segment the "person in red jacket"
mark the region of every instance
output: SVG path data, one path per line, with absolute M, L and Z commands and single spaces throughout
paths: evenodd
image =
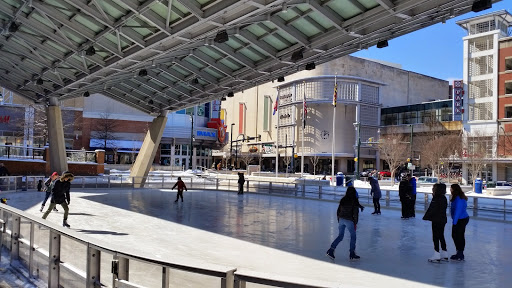
M 183 203 L 183 190 L 184 188 L 187 192 L 188 190 L 185 184 L 181 179 L 181 177 L 178 177 L 178 180 L 172 188 L 172 190 L 177 187 L 178 187 L 178 191 L 177 198 L 175 201 L 175 203 L 179 201 L 178 200 L 181 196 L 181 200 Z

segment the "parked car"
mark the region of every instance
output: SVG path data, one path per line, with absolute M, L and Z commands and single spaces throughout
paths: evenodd
M 391 177 L 391 172 L 389 171 L 380 171 L 379 174 L 381 177 Z
M 418 178 L 417 183 L 422 184 L 434 184 L 439 182 L 439 179 L 436 177 L 434 177 L 422 176 Z
M 496 181 L 496 186 L 505 186 L 512 187 L 512 186 L 509 182 L 505 181 Z
M 360 176 L 362 177 L 366 177 L 370 176 L 370 175 L 374 169 L 372 168 L 368 168 L 364 169 L 364 170 L 360 172 Z

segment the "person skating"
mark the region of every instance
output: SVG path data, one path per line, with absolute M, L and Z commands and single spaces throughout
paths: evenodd
M 427 260 L 430 262 L 434 262 L 438 263 L 442 260 L 443 261 L 448 261 L 448 255 L 444 233 L 444 229 L 447 222 L 446 209 L 447 211 L 447 200 L 445 196 L 446 192 L 446 185 L 442 183 L 435 183 L 432 188 L 433 196 L 431 202 L 422 220 L 432 221 L 432 237 L 434 244 L 434 249 L 435 251 L 432 257 Z M 441 245 L 441 252 L 439 249 L 439 242 Z
M 178 202 L 178 201 L 181 196 L 181 200 L 183 203 L 183 192 L 184 188 L 187 192 L 188 190 L 184 182 L 182 181 L 181 177 L 178 177 L 178 180 L 172 188 L 172 190 L 177 187 L 178 188 L 177 191 L 178 191 L 176 201 L 175 199 L 175 203 Z
M 51 176 L 47 179 L 45 180 L 44 185 L 45 197 L 42 203 L 40 210 L 40 212 L 44 212 L 43 211 L 45 204 L 51 195 L 52 194 L 52 190 L 54 186 L 55 182 L 58 178 L 59 176 L 57 172 L 53 172 Z M 57 208 L 55 206 L 53 210 L 53 211 L 58 212 Z
M 450 210 L 452 221 L 452 238 L 454 242 L 456 249 L 456 254 L 452 255 L 449 259 L 460 261 L 464 261 L 465 237 L 465 230 L 467 225 L 469 221 L 469 216 L 466 210 L 467 208 L 467 201 L 468 199 L 458 184 L 452 184 L 450 188 L 451 194 L 451 200 L 450 198 L 451 206 Z
M 381 193 L 380 186 L 378 182 L 378 180 L 373 177 L 370 177 L 371 192 L 370 193 L 373 198 L 374 210 L 375 211 L 371 214 L 376 214 L 380 215 L 381 213 L 380 208 L 380 204 L 379 202 L 382 194 Z
M 238 194 L 243 194 L 243 188 L 245 181 L 244 173 L 243 172 L 239 172 L 238 175 L 239 179 L 238 177 Z
M 55 181 L 54 186 L 52 191 L 52 195 L 50 204 L 47 210 L 41 218 L 46 219 L 51 212 L 54 207 L 58 204 L 62 206 L 64 210 L 63 226 L 68 228 L 71 226 L 67 222 L 69 212 L 70 196 L 70 188 L 71 182 L 74 178 L 73 174 L 67 171 L 66 171 L 59 179 Z
M 406 175 L 405 174 L 399 184 L 399 196 L 401 204 L 402 219 L 409 219 L 409 217 L 411 217 L 409 208 L 410 202 L 412 198 L 412 188 L 408 179 Z
M 409 216 L 411 217 L 415 217 L 415 207 L 417 192 L 417 182 L 415 177 L 414 177 L 410 174 L 408 174 L 408 179 L 411 186 L 411 199 L 409 205 Z
M 334 260 L 335 258 L 334 254 L 335 250 L 339 243 L 343 240 L 344 236 L 345 228 L 349 231 L 351 237 L 350 242 L 350 250 L 349 258 L 352 260 L 356 260 L 360 259 L 360 256 L 356 255 L 355 251 L 356 245 L 356 226 L 358 222 L 359 208 L 360 205 L 356 195 L 356 189 L 352 186 L 347 188 L 345 196 L 341 199 L 337 210 L 337 214 L 339 234 L 333 242 L 327 252 L 327 256 Z

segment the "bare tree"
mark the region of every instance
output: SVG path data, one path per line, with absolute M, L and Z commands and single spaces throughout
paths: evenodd
M 398 132 L 396 128 L 393 127 L 389 129 L 387 134 L 381 136 L 378 143 L 378 148 L 380 152 L 381 158 L 388 163 L 391 173 L 392 185 L 394 185 L 395 172 L 398 167 L 403 163 L 404 163 L 407 157 L 405 152 L 409 145 L 405 141 L 405 136 L 401 133 Z
M 319 156 L 315 154 L 315 155 L 310 157 L 309 159 L 313 166 L 314 174 L 315 176 L 316 174 L 316 168 L 320 159 L 320 157 Z
M 444 167 L 446 161 L 446 167 L 449 167 L 449 159 L 461 151 L 461 136 L 457 134 L 445 135 L 440 134 L 433 138 L 425 138 L 421 146 L 423 148 L 421 154 L 421 161 L 427 165 L 432 171 L 435 176 L 440 176 L 442 167 Z
M 487 164 L 489 164 L 489 160 L 492 156 L 492 149 L 495 145 L 494 144 L 493 137 L 487 135 L 481 131 L 476 130 L 469 133 L 465 133 L 463 140 L 463 145 L 466 152 L 462 154 L 464 159 L 469 165 L 469 169 L 472 177 L 473 183 L 475 178 L 481 177 L 482 168 Z
M 288 169 L 289 165 L 291 162 L 293 155 L 288 155 L 284 157 L 283 160 L 285 164 L 286 177 L 288 177 Z
M 110 146 L 111 142 L 117 140 L 116 133 L 118 126 L 118 122 L 112 118 L 110 113 L 108 111 L 101 114 L 99 119 L 95 123 L 91 130 L 92 130 L 92 136 L 96 139 L 101 140 L 101 143 L 99 143 L 103 149 L 105 149 Z
M 512 132 L 508 131 L 507 131 L 501 126 L 499 127 L 502 129 L 499 133 L 498 145 L 497 156 L 499 157 L 508 158 L 512 157 Z
M 252 154 L 253 153 L 246 153 L 241 155 L 240 156 L 240 157 L 242 161 L 242 163 L 243 161 L 246 167 L 246 171 L 247 170 L 249 165 L 252 161 L 254 157 Z

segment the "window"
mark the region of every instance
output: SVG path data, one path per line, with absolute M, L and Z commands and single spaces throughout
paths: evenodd
M 506 72 L 508 70 L 512 70 L 512 57 L 507 57 L 505 60 L 505 68 Z
M 505 109 L 505 118 L 512 118 L 512 106 L 506 106 Z
M 512 81 L 509 81 L 505 83 L 505 94 L 512 94 Z

